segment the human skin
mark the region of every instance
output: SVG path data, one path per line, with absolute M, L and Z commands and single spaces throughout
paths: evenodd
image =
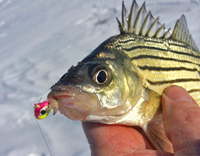
M 161 102 L 163 109 L 163 120 L 164 124 L 165 132 L 170 141 L 172 142 L 174 150 L 174 154 L 165 152 L 157 151 L 151 144 L 140 128 L 135 128 L 126 126 L 114 125 L 106 125 L 98 123 L 88 123 L 86 122 L 82 123 L 84 131 L 90 145 L 91 151 L 91 156 L 200 156 L 200 109 L 197 104 L 183 88 L 176 86 L 171 86 L 164 91 Z

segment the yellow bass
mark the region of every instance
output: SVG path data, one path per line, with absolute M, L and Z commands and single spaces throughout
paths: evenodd
M 181 86 L 186 89 L 195 100 L 200 104 L 200 54 L 198 48 L 189 32 L 184 14 L 177 21 L 173 32 L 166 30 L 164 24 L 160 23 L 158 18 L 154 18 L 151 13 L 146 11 L 145 2 L 140 9 L 134 0 L 131 7 L 130 13 L 127 17 L 127 12 L 123 2 L 122 7 L 122 22 L 117 19 L 119 26 L 120 34 L 112 37 L 108 39 L 101 44 L 85 58 L 74 67 L 73 66 L 62 76 L 58 82 L 51 87 L 51 91 L 47 97 L 53 101 L 48 104 L 52 105 L 55 112 L 58 110 L 67 117 L 74 120 L 97 122 L 108 124 L 119 124 L 133 126 L 140 126 L 158 150 L 172 151 L 171 145 L 164 133 L 162 122 L 160 103 L 161 96 L 165 88 L 171 85 L 176 85 Z

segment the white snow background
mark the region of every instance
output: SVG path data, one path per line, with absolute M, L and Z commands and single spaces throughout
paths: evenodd
M 111 36 L 119 34 L 118 27 L 115 17 L 121 18 L 121 4 L 122 0 L 88 0 L 86 1 L 80 0 L 0 0 L 0 156 L 50 156 L 50 154 L 40 132 L 33 114 L 33 104 L 37 102 L 42 96 L 45 101 L 50 87 L 66 72 L 71 65 L 76 65 L 77 62 L 81 60 L 102 42 Z M 58 112 L 54 117 L 52 113 L 45 119 L 38 121 L 44 134 L 53 155 L 54 156 L 90 156 L 89 146 L 83 132 L 80 122 L 70 120 Z M 183 13 L 186 16 L 190 31 L 199 48 L 200 48 L 200 0 L 147 0 L 146 4 L 147 10 L 151 10 L 155 17 L 160 16 L 161 23 L 165 23 L 167 28 L 174 27 L 176 21 Z M 128 10 L 129 10 L 132 0 L 124 0 Z M 138 0 L 139 7 L 144 2 Z

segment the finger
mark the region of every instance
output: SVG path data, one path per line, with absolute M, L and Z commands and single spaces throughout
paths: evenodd
M 183 88 L 175 86 L 170 86 L 172 87 L 167 88 L 164 93 L 162 98 L 163 114 L 164 126 L 166 134 L 171 141 L 173 145 L 174 151 L 177 155 L 196 155 L 200 154 L 200 109 L 198 105 Z
M 98 123 L 88 123 L 84 122 L 86 123 L 82 123 L 85 133 L 91 148 L 92 153 L 96 153 L 93 155 L 97 155 L 97 153 L 108 152 L 112 152 L 123 153 L 125 152 L 134 150 L 136 148 L 141 148 L 142 146 L 143 150 L 146 146 L 146 142 L 145 141 L 138 131 L 130 127 L 115 125 L 106 125 Z
M 86 123 L 82 123 L 85 133 L 91 148 L 92 156 L 111 156 L 115 155 L 119 156 L 123 155 L 124 156 L 144 156 L 142 155 L 151 156 L 171 156 L 171 154 L 167 153 L 150 150 L 146 150 L 146 148 L 149 148 L 148 144 L 142 135 L 135 129 L 131 127 L 116 125 L 106 125 L 98 123 L 88 123 L 84 122 Z

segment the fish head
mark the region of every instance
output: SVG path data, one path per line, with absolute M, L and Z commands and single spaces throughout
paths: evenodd
M 51 110 L 50 108 L 49 110 L 48 104 L 49 106 L 48 101 L 47 99 L 46 101 L 45 101 L 41 103 L 34 104 L 34 114 L 37 119 L 43 119 L 47 117 Z
M 88 57 L 76 66 L 69 69 L 67 73 L 63 75 L 57 83 L 51 87 L 51 91 L 48 96 L 48 98 L 53 98 L 57 100 L 59 107 L 60 112 L 69 118 L 74 120 L 89 121 L 94 121 L 103 120 L 101 119 L 107 117 L 111 118 L 115 116 L 121 116 L 130 110 L 132 106 L 132 97 L 136 90 L 136 87 L 133 87 L 137 81 L 137 78 L 132 70 L 132 66 L 129 60 L 126 68 L 124 65 L 124 61 L 127 61 L 122 57 L 116 61 L 115 59 L 103 59 L 101 60 L 96 57 L 92 58 L 92 59 Z M 122 60 L 123 62 L 123 67 L 122 64 Z

